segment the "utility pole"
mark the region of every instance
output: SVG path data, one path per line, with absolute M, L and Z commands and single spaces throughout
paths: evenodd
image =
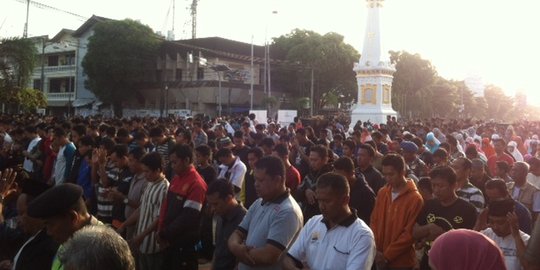
M 251 50 L 251 57 L 250 76 L 250 110 L 253 110 L 254 90 L 254 73 L 253 75 L 254 69 L 254 50 L 253 41 L 253 37 L 252 35 Z
M 314 70 L 312 67 L 311 72 L 311 78 L 310 95 L 310 99 L 311 103 L 310 110 L 310 117 L 314 116 L 313 115 L 314 99 Z
M 192 39 L 195 39 L 196 37 L 197 16 L 197 9 L 198 1 L 200 0 L 193 0 L 192 3 L 191 7 L 192 25 Z
M 26 19 L 23 32 L 23 38 L 27 38 L 28 34 L 28 28 L 29 12 L 30 0 L 27 0 L 27 4 Z

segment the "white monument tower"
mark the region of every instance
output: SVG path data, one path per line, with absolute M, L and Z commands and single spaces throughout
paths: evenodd
M 364 122 L 369 120 L 372 123 L 386 123 L 386 116 L 397 116 L 397 112 L 393 110 L 391 99 L 391 90 L 393 78 L 393 74 L 396 70 L 390 62 L 387 52 L 382 50 L 381 45 L 380 20 L 379 15 L 382 8 L 383 0 L 367 0 L 368 12 L 366 30 L 363 48 L 359 63 L 355 63 L 354 68 L 356 75 L 358 87 L 358 92 L 357 103 L 352 107 L 351 118 L 351 125 L 354 126 L 358 120 Z

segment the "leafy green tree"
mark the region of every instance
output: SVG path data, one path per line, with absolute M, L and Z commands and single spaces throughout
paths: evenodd
M 0 39 L 0 100 L 8 104 L 15 104 L 17 101 L 16 96 L 19 91 L 25 88 L 31 77 L 35 65 L 37 50 L 34 44 L 30 39 L 14 38 Z
M 431 101 L 425 97 L 431 97 L 431 93 L 426 89 L 437 80 L 437 72 L 428 60 L 422 59 L 419 54 L 412 54 L 405 51 L 390 51 L 390 60 L 396 67 L 396 71 L 394 74 L 392 89 L 392 97 L 394 108 L 398 110 L 402 116 L 406 116 L 410 115 L 417 116 L 424 114 L 430 109 L 426 107 L 428 101 Z
M 82 64 L 85 74 L 89 76 L 85 84 L 101 101 L 112 104 L 116 116 L 121 116 L 122 110 L 122 101 L 139 89 L 143 80 L 145 73 L 154 66 L 158 55 L 158 51 L 161 41 L 153 32 L 151 28 L 136 21 L 128 19 L 120 21 L 107 21 L 96 24 L 93 36 L 89 38 L 88 51 L 83 60 Z
M 45 96 L 42 91 L 35 89 L 24 89 L 17 92 L 16 99 L 18 104 L 20 105 L 20 109 L 25 112 L 35 112 L 39 108 L 43 108 L 47 107 L 47 100 Z
M 344 43 L 344 37 L 336 33 L 329 33 L 322 35 L 312 31 L 296 29 L 290 33 L 274 39 L 271 48 L 272 55 L 286 59 L 289 64 L 278 66 L 273 74 L 272 81 L 276 80 L 278 85 L 290 92 L 302 96 L 309 96 L 311 80 L 311 69 L 314 70 L 315 85 L 314 90 L 314 97 L 322 97 L 323 93 L 332 92 L 339 97 L 343 96 L 343 100 L 353 100 L 357 94 L 357 87 L 353 65 L 359 58 L 359 54 L 351 45 Z M 325 105 L 324 102 L 315 102 L 315 110 L 320 108 Z
M 487 104 L 487 117 L 489 118 L 501 120 L 508 120 L 508 117 L 514 108 L 514 102 L 512 97 L 506 96 L 504 92 L 500 87 L 493 85 L 487 85 L 484 92 L 484 97 Z

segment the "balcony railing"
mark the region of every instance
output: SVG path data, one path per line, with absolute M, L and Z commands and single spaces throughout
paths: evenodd
M 50 100 L 63 100 L 67 101 L 70 100 L 74 100 L 75 96 L 75 94 L 73 93 L 67 92 L 64 92 L 60 93 L 47 93 L 47 99 Z
M 51 72 L 58 72 L 71 71 L 75 71 L 76 69 L 76 65 L 62 65 L 60 66 L 46 66 L 45 65 L 44 70 L 46 73 Z M 41 66 L 37 66 L 34 70 L 34 72 L 41 72 Z

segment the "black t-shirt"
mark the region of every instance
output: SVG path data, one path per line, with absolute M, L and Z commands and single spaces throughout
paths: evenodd
M 446 231 L 453 229 L 472 229 L 476 223 L 477 211 L 473 205 L 460 198 L 458 198 L 451 206 L 443 206 L 438 199 L 433 199 L 425 202 L 424 206 L 417 219 L 417 223 L 420 225 L 426 225 L 429 223 L 434 223 Z M 428 262 L 428 250 L 431 243 L 428 243 L 428 247 L 426 249 L 420 265 L 420 269 L 430 269 Z
M 370 166 L 364 171 L 362 171 L 359 167 L 356 173 L 357 178 L 358 177 L 362 175 L 363 175 L 363 177 L 366 181 L 375 194 L 376 195 L 377 195 L 380 189 L 386 185 L 386 181 L 383 176 L 382 173 L 372 166 Z
M 357 214 L 359 218 L 363 220 L 366 224 L 370 225 L 370 218 L 375 202 L 375 195 L 373 191 L 369 186 L 361 174 L 357 176 L 357 180 L 350 188 L 350 195 L 349 206 L 357 210 Z
M 248 158 L 248 153 L 250 149 L 250 147 L 249 146 L 245 146 L 241 148 L 234 147 L 233 150 L 232 149 L 234 155 L 239 157 L 242 162 L 247 166 L 249 167 Z
M 199 166 L 197 167 L 197 171 L 202 177 L 208 186 L 209 185 L 217 178 L 217 173 L 214 167 L 210 166 L 203 168 Z

